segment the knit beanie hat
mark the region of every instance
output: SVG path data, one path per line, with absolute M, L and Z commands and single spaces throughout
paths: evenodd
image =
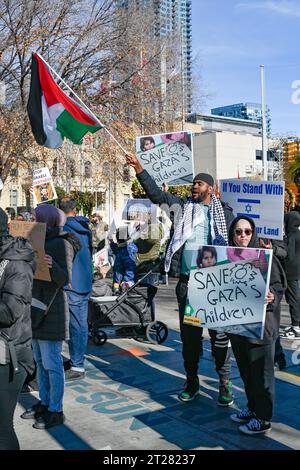
M 214 186 L 214 180 L 212 176 L 208 174 L 204 173 L 199 173 L 194 177 L 193 182 L 198 181 L 202 181 L 206 183 L 210 186 Z

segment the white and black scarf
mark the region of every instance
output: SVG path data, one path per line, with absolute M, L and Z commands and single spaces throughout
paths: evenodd
M 193 201 L 190 197 L 184 207 L 183 215 L 176 226 L 174 232 L 172 239 L 168 247 L 165 259 L 165 271 L 169 273 L 172 258 L 174 254 L 191 236 L 195 227 L 199 224 L 204 222 L 204 217 L 203 205 Z M 210 217 L 212 221 L 211 227 L 212 225 L 211 236 L 213 245 L 227 245 L 228 241 L 227 228 L 223 209 L 220 201 L 213 193 L 211 203 L 209 206 Z

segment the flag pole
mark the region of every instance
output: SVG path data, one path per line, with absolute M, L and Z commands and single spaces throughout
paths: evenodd
M 262 156 L 263 174 L 263 178 L 265 181 L 268 180 L 268 165 L 267 156 L 268 144 L 267 140 L 266 117 L 266 113 L 265 90 L 265 82 L 264 69 L 264 65 L 260 65 L 261 90 L 261 96 L 262 118 Z
M 124 149 L 124 148 L 109 130 L 100 120 L 71 88 L 62 78 L 49 64 L 40 54 L 36 53 L 36 54 L 45 64 L 57 77 L 66 87 L 77 99 L 89 114 L 91 114 L 98 124 L 105 130 L 121 149 L 125 154 L 128 154 L 128 151 Z

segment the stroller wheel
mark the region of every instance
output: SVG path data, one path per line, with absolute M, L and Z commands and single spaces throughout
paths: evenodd
M 156 321 L 147 325 L 146 330 L 146 336 L 149 341 L 150 342 L 154 344 L 161 344 L 167 339 L 168 333 L 168 329 L 166 325 L 162 322 L 160 321 Z
M 97 346 L 103 345 L 106 343 L 107 339 L 107 334 L 102 330 L 97 330 L 96 332 L 92 334 L 92 339 L 95 345 L 99 345 Z

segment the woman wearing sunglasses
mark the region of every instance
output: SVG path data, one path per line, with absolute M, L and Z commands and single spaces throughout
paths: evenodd
M 263 340 L 238 335 L 228 334 L 244 386 L 247 399 L 247 408 L 230 416 L 233 421 L 241 424 L 239 430 L 245 434 L 252 435 L 268 432 L 271 428 L 271 421 L 273 412 L 275 379 L 274 378 L 274 359 L 275 343 L 279 334 L 280 314 L 280 304 L 286 284 L 284 272 L 278 259 L 273 254 L 269 289 L 266 298 L 267 307 L 264 334 Z M 260 248 L 253 220 L 245 216 L 241 216 L 234 219 L 229 230 L 229 243 L 231 247 L 254 248 Z

